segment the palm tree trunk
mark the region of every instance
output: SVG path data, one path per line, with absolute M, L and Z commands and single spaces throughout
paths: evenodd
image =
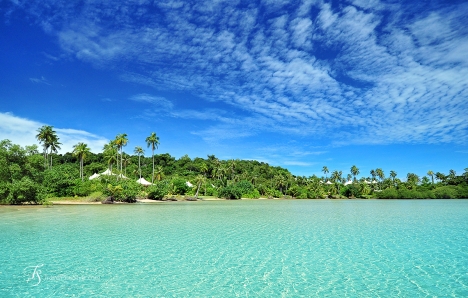
M 139 155 L 139 174 L 141 180 L 141 166 L 140 159 L 141 155 Z
M 154 147 L 152 147 L 152 183 L 154 183 Z

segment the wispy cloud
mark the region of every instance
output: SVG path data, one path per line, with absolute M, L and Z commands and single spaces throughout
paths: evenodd
M 140 94 L 136 94 L 129 98 L 130 100 L 138 102 L 147 103 L 153 104 L 156 107 L 161 109 L 165 109 L 169 110 L 173 108 L 173 104 L 170 101 L 163 97 L 150 95 L 151 94 L 142 93 Z
M 23 146 L 37 144 L 39 145 L 36 139 L 37 129 L 46 124 L 40 122 L 16 116 L 11 113 L 4 113 L 0 112 L 0 133 L 1 139 L 8 139 L 14 143 Z M 79 142 L 87 143 L 93 152 L 97 153 L 102 151 L 102 147 L 109 141 L 106 138 L 81 130 L 65 128 L 54 128 L 60 140 L 58 140 L 62 143 L 60 153 L 72 152 L 73 146 Z
M 170 115 L 184 118 L 189 112 L 195 117 L 217 121 L 212 127 L 195 133 L 211 140 L 232 136 L 243 137 L 262 132 L 278 132 L 295 136 L 322 137 L 330 139 L 335 144 L 436 143 L 468 143 L 466 114 L 468 107 L 468 32 L 465 25 L 468 3 L 448 4 L 422 7 L 410 2 L 388 4 L 380 1 L 355 0 L 352 4 L 343 3 L 337 7 L 326 1 L 302 1 L 292 7 L 288 1 L 261 1 L 245 7 L 234 1 L 199 1 L 191 3 L 170 0 L 153 4 L 127 2 L 117 7 L 112 3 L 90 2 L 80 5 L 50 2 L 19 5 L 37 18 L 47 32 L 54 35 L 65 53 L 99 67 L 129 69 L 121 71 L 121 79 L 164 90 L 191 92 L 203 100 L 226 103 L 240 112 L 235 115 L 205 111 L 173 111 Z M 147 103 L 169 110 L 174 108 L 170 100 L 144 93 L 133 96 L 131 100 Z
M 51 85 L 46 78 L 42 76 L 43 77 L 37 78 L 29 78 L 30 81 L 37 84 L 45 84 L 50 86 Z

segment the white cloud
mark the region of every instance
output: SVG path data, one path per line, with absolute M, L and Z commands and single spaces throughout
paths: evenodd
M 170 111 L 170 116 L 187 118 L 188 113 L 201 120 L 213 119 L 219 123 L 196 133 L 209 140 L 248 136 L 260 132 L 278 132 L 303 136 L 331 138 L 335 144 L 358 143 L 468 143 L 466 116 L 468 92 L 468 32 L 464 23 L 467 4 L 446 4 L 441 8 L 414 8 L 412 3 L 385 4 L 375 0 L 356 0 L 351 4 L 343 3 L 338 7 L 324 1 L 301 1 L 300 5 L 285 1 L 264 0 L 260 4 L 239 10 L 236 1 L 199 1 L 195 4 L 170 0 L 158 4 L 160 12 L 148 14 L 149 4 L 124 3 L 117 9 L 113 3 L 87 2 L 79 10 L 61 3 L 34 4 L 29 7 L 29 12 L 47 24 L 48 32 L 56 36 L 61 47 L 67 54 L 100 67 L 122 69 L 121 79 L 164 90 L 189 92 L 209 101 L 221 101 L 242 111 L 244 116 L 206 111 L 176 111 L 168 99 L 147 94 L 136 94 L 131 100 L 150 103 Z
M 34 83 L 41 84 L 45 84 L 50 86 L 51 85 L 47 80 L 47 79 L 42 76 L 39 78 L 29 78 L 30 81 Z
M 150 95 L 151 94 L 142 93 L 141 94 L 137 94 L 130 97 L 129 99 L 133 101 L 147 103 L 153 104 L 156 108 L 163 109 L 167 109 L 169 110 L 173 108 L 173 104 L 170 101 L 163 97 Z
M 36 139 L 37 129 L 44 125 L 50 125 L 36 121 L 16 116 L 10 113 L 4 113 L 0 112 L 0 134 L 2 139 L 8 139 L 14 143 L 23 146 L 37 144 L 40 148 L 40 145 Z M 97 153 L 102 151 L 102 147 L 109 141 L 103 137 L 84 131 L 80 130 L 54 127 L 54 129 L 57 133 L 60 142 L 62 143 L 60 153 L 72 152 L 73 146 L 79 142 L 83 142 L 87 144 L 91 151 Z

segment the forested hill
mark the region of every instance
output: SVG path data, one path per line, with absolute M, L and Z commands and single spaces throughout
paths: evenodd
M 77 144 L 73 153 L 59 154 L 45 150 L 41 153 L 37 145 L 22 147 L 4 139 L 0 144 L 0 202 L 14 204 L 26 202 L 38 203 L 49 197 L 86 196 L 95 193 L 114 196 L 124 201 L 134 201 L 136 197 L 146 196 L 156 200 L 173 195 L 205 195 L 236 199 L 243 197 L 253 198 L 264 197 L 286 197 L 303 199 L 312 198 L 468 198 L 468 168 L 461 176 L 452 171 L 447 175 L 442 173 L 429 171 L 427 176 L 421 178 L 413 173 L 407 173 L 405 182 L 400 179 L 395 171 L 390 171 L 388 177 L 380 167 L 370 172 L 370 177 L 356 178 L 360 173 L 357 167 L 353 166 L 348 174 L 335 170 L 330 172 L 325 165 L 322 170 L 324 174 L 321 178 L 314 175 L 308 177 L 292 175 L 287 169 L 252 160 L 221 160 L 210 154 L 205 158 L 191 158 L 186 155 L 178 159 L 166 153 L 144 157 L 142 148 L 136 147 L 133 156 L 113 148 L 105 148 L 103 153 L 92 154 L 84 143 Z M 145 188 L 135 182 L 141 177 L 155 185 Z M 88 178 L 94 174 L 101 174 L 106 171 L 113 175 L 102 175 L 93 181 Z

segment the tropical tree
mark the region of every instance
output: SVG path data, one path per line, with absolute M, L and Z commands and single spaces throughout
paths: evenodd
M 427 173 L 427 175 L 431 177 L 432 183 L 433 185 L 434 183 L 434 172 L 431 170 L 430 169 Z
M 389 176 L 390 174 L 390 176 L 392 180 L 392 186 L 395 187 L 395 179 L 397 175 L 397 173 L 393 170 L 391 170 Z
M 407 183 L 410 189 L 414 188 L 420 180 L 419 176 L 413 173 L 408 173 L 407 176 Z
M 163 167 L 159 165 L 155 168 L 154 172 L 156 180 L 160 181 L 162 178 L 164 173 L 163 168 Z
M 112 165 L 115 163 L 117 163 L 117 159 L 118 153 L 117 148 L 114 142 L 115 141 L 110 141 L 109 143 L 104 145 L 103 150 L 103 155 L 107 162 L 109 170 L 112 174 Z
M 329 170 L 327 166 L 323 166 L 322 171 L 326 176 L 326 179 L 328 179 L 327 175 L 329 172 Z
M 127 145 L 128 141 L 127 134 L 123 133 L 124 134 L 118 134 L 115 139 L 114 142 L 120 152 L 120 171 L 122 174 L 123 168 L 123 147 Z
M 354 182 L 356 182 L 357 181 L 356 176 L 359 175 L 360 172 L 358 168 L 354 165 L 350 168 L 352 169 L 350 170 L 352 175 L 354 176 Z
M 207 171 L 208 173 L 208 168 L 207 164 L 203 162 L 203 163 L 200 164 L 199 167 L 200 172 L 204 174 L 205 178 L 206 176 Z
M 337 188 L 338 192 L 339 195 L 340 191 L 340 184 L 342 180 L 342 171 L 338 171 L 336 170 L 332 172 L 331 180 L 334 182 Z
M 83 182 L 83 175 L 84 177 L 83 168 L 84 160 L 89 153 L 90 153 L 90 149 L 87 145 L 87 144 L 81 142 L 73 146 L 73 155 L 77 156 L 79 158 L 80 162 L 80 177 L 82 180 Z
M 206 181 L 206 177 L 202 175 L 198 175 L 196 178 L 197 190 L 195 196 L 197 198 L 198 198 L 199 190 L 203 182 L 204 183 Z
M 139 177 L 141 180 L 141 156 L 144 155 L 144 151 L 142 147 L 138 146 L 136 146 L 134 150 L 134 153 L 138 155 L 138 163 Z
M 456 172 L 452 169 L 448 171 L 450 172 L 449 173 L 448 177 L 451 181 L 452 180 L 456 178 Z
M 53 152 L 57 152 L 57 149 L 62 149 L 58 146 L 62 144 L 58 142 L 59 139 L 56 133 L 53 129 L 53 127 L 48 125 L 43 126 L 37 130 L 38 134 L 37 133 L 36 137 L 39 142 L 43 146 L 44 166 L 46 168 L 48 168 L 48 149 L 51 148 L 51 153 Z
M 283 188 L 286 184 L 286 180 L 284 176 L 280 174 L 275 176 L 274 177 L 275 185 L 280 188 L 280 191 L 283 195 Z
M 146 138 L 146 142 L 148 147 L 152 146 L 151 147 L 152 151 L 152 163 L 153 167 L 152 176 L 152 183 L 154 183 L 154 173 L 155 175 L 154 168 L 154 150 L 157 149 L 159 144 L 160 144 L 159 139 L 155 132 L 152 132 L 151 135 Z
M 447 176 L 442 173 L 438 172 L 435 175 L 436 179 L 443 183 L 445 183 L 446 177 Z
M 131 160 L 130 155 L 126 154 L 123 157 L 124 173 L 125 177 L 127 175 L 126 171 L 127 169 L 127 167 L 130 163 L 131 165 Z
M 375 179 L 375 178 L 377 175 L 375 170 L 373 169 L 371 169 L 370 173 L 372 177 L 372 180 L 376 180 Z M 374 181 L 370 181 L 372 182 Z
M 58 153 L 58 150 L 61 149 L 59 140 L 58 136 L 54 133 L 53 133 L 50 138 L 49 142 L 50 154 L 50 168 L 52 168 L 52 153 Z

